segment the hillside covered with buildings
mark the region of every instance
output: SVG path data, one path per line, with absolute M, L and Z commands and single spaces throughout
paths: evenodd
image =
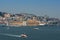
M 4 12 L 0 12 L 0 25 L 13 26 L 34 26 L 47 25 L 60 25 L 60 19 L 56 18 L 51 18 L 48 16 L 38 16 L 33 14 L 25 13 L 12 14 Z

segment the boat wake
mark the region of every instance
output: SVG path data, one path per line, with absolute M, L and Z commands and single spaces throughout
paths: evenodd
M 2 35 L 13 37 L 22 37 L 19 35 L 8 34 L 0 33 Z

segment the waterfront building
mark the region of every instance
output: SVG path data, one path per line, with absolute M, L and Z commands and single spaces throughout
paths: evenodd
M 48 21 L 47 24 L 49 25 L 53 25 L 60 24 L 59 21 L 59 19 L 55 18 L 50 18 L 46 20 Z
M 4 17 L 6 18 L 11 17 L 11 14 L 7 13 L 4 13 Z
M 9 22 L 9 25 L 12 26 L 26 26 L 26 21 L 13 21 Z
M 46 25 L 47 23 L 48 22 L 40 21 L 39 20 L 39 25 Z
M 2 18 L 4 17 L 0 16 L 0 21 L 4 19 Z
M 27 20 L 27 26 L 38 26 L 39 25 L 39 21 L 35 20 Z

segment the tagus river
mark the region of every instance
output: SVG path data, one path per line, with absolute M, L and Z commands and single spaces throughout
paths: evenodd
M 30 27 L 26 26 L 28 27 L 0 27 L 0 40 L 60 40 L 60 26 L 40 26 Z M 27 36 L 27 38 L 18 37 L 22 34 L 23 34 L 24 32 Z

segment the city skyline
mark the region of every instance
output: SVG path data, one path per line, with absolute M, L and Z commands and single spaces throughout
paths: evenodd
M 36 15 L 40 15 L 38 16 L 43 15 L 47 15 L 51 17 L 56 17 L 60 18 L 60 0 L 0 0 L 0 11 L 2 12 L 15 13 L 28 13 L 32 14 L 32 13 Z

